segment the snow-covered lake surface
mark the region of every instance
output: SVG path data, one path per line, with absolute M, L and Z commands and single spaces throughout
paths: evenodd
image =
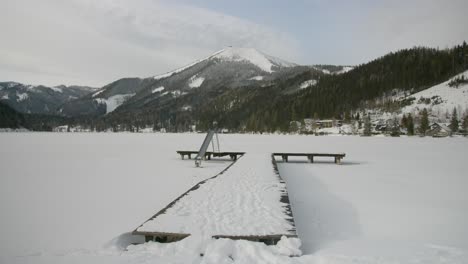
M 466 162 L 468 143 L 467 138 L 383 138 L 294 136 L 278 135 L 220 135 L 221 149 L 225 151 L 244 151 L 252 155 L 267 155 L 272 152 L 346 152 L 342 166 L 335 165 L 327 158 L 312 164 L 305 163 L 305 158 L 285 164 L 278 163 L 280 173 L 286 181 L 299 237 L 302 242 L 302 257 L 290 257 L 298 253 L 298 240 L 284 239 L 276 246 L 244 241 L 218 240 L 199 240 L 195 235 L 176 243 L 165 244 L 151 243 L 129 247 L 128 252 L 117 249 L 123 233 L 131 231 L 199 181 L 215 175 L 229 165 L 229 161 L 211 161 L 203 163 L 203 168 L 195 168 L 192 161 L 182 160 L 174 151 L 181 149 L 197 150 L 203 140 L 204 134 L 112 134 L 0 133 L 0 213 L 0 263 L 468 263 L 468 182 Z

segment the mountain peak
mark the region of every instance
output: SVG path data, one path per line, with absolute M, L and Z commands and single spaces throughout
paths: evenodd
M 208 57 L 196 61 L 192 63 L 172 71 L 152 77 L 157 80 L 169 77 L 173 75 L 181 72 L 201 62 L 209 60 L 217 59 L 223 61 L 244 62 L 248 62 L 258 67 L 263 71 L 270 73 L 274 72 L 273 68 L 280 68 L 293 67 L 298 65 L 283 60 L 263 53 L 253 48 L 235 47 L 227 47 L 214 53 Z
M 211 58 L 217 58 L 222 60 L 233 61 L 246 61 L 251 63 L 257 66 L 264 71 L 269 73 L 273 72 L 272 67 L 292 67 L 297 65 L 265 54 L 253 48 L 228 47 L 212 55 Z

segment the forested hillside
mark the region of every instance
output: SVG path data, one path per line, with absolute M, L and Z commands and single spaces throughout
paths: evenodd
M 246 119 L 247 130 L 262 131 L 266 125 L 269 130 L 286 129 L 289 121 L 312 117 L 327 118 L 343 118 L 345 113 L 365 106 L 365 102 L 378 98 L 386 94 L 391 94 L 398 91 L 405 91 L 412 93 L 420 91 L 443 81 L 467 69 L 468 65 L 468 45 L 464 43 L 451 49 L 442 50 L 420 47 L 402 50 L 397 52 L 388 54 L 371 62 L 358 66 L 349 72 L 338 75 L 328 75 L 322 76 L 316 85 L 297 94 L 286 96 L 281 96 L 261 106 Z
M 20 113 L 17 112 L 6 104 L 0 102 L 0 128 L 18 128 L 25 127 L 26 122 L 25 121 L 24 116 Z

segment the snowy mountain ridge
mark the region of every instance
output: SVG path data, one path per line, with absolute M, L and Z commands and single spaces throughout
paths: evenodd
M 291 67 L 298 66 L 297 64 L 291 63 L 275 57 L 267 55 L 253 48 L 235 48 L 231 47 L 222 50 L 211 57 L 212 58 L 217 58 L 222 60 L 233 61 L 241 61 L 248 62 L 258 67 L 264 71 L 270 73 L 274 72 L 274 67 Z
M 198 94 L 219 89 L 241 87 L 251 85 L 260 87 L 264 84 L 273 84 L 281 77 L 286 77 L 307 71 L 319 71 L 312 67 L 298 65 L 263 53 L 253 48 L 247 48 L 227 47 L 204 58 L 169 72 L 147 78 L 127 78 L 116 81 L 104 87 L 90 96 L 67 103 L 60 113 L 67 116 L 88 115 L 103 115 L 110 112 L 106 109 L 130 111 L 149 106 L 156 107 L 162 103 L 166 103 L 177 97 L 189 94 Z M 117 95 L 134 95 L 125 97 L 125 100 L 118 100 L 117 107 L 107 107 L 110 97 Z M 164 87 L 164 92 L 160 91 L 159 87 Z
M 24 113 L 54 114 L 57 107 L 65 103 L 81 97 L 93 92 L 97 89 L 95 88 L 83 86 L 69 86 L 61 85 L 52 87 L 41 85 L 29 85 L 16 82 L 0 82 L 0 101 L 7 104 L 17 111 Z
M 256 66 L 262 70 L 271 74 L 274 70 L 271 68 L 280 67 L 293 67 L 298 65 L 263 53 L 253 48 L 228 47 L 214 53 L 206 58 L 198 60 L 185 66 L 163 74 L 157 75 L 153 77 L 156 80 L 158 80 L 169 77 L 173 75 L 181 72 L 199 63 L 209 60 L 219 59 L 223 61 L 240 62 L 248 62 Z

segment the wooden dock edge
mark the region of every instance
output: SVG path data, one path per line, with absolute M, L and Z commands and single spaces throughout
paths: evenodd
M 283 193 L 282 194 L 280 202 L 284 203 L 285 204 L 286 214 L 291 218 L 287 219 L 291 224 L 294 228 L 288 231 L 292 232 L 297 238 L 297 232 L 296 228 L 293 214 L 287 189 L 287 187 L 286 183 L 280 175 L 276 160 L 274 154 L 271 154 L 273 169 L 278 178 L 280 182 L 281 183 L 285 185 L 285 188 Z
M 156 241 L 156 239 L 160 240 L 164 240 L 168 242 L 173 242 L 181 240 L 190 235 L 190 234 L 177 233 L 159 232 L 152 232 L 138 231 L 139 228 L 145 224 L 145 223 L 154 219 L 158 216 L 164 213 L 182 198 L 187 195 L 191 192 L 198 189 L 202 185 L 208 181 L 216 178 L 224 173 L 240 159 L 244 155 L 242 155 L 219 173 L 207 179 L 201 181 L 192 187 L 174 200 L 154 215 L 144 222 L 139 226 L 131 233 L 134 235 L 145 235 L 145 242 L 152 241 Z M 152 237 L 152 239 L 149 238 Z
M 158 232 L 152 232 L 138 231 L 139 228 L 149 221 L 164 213 L 176 203 L 190 192 L 198 189 L 202 185 L 208 181 L 216 178 L 224 173 L 240 159 L 244 155 L 242 155 L 219 173 L 214 176 L 204 180 L 198 183 L 174 200 L 161 210 L 135 229 L 132 233 L 134 235 L 140 235 L 145 236 L 145 242 L 153 241 L 162 243 L 177 242 L 191 235 L 190 234 L 182 233 Z M 288 194 L 286 186 L 281 195 L 280 202 L 284 204 L 285 212 L 289 218 L 285 220 L 289 221 L 293 228 L 289 230 L 288 234 L 251 235 L 213 235 L 212 238 L 217 239 L 223 238 L 235 240 L 246 240 L 256 242 L 261 242 L 267 245 L 275 245 L 280 241 L 283 236 L 287 237 L 296 238 L 297 234 L 293 215 Z M 273 170 L 277 177 L 280 183 L 286 185 L 279 172 L 276 161 L 273 154 L 271 153 Z
M 280 241 L 283 236 L 290 238 L 297 238 L 297 235 L 289 234 L 275 234 L 271 235 L 237 235 L 239 236 L 231 235 L 216 235 L 212 236 L 212 238 L 217 239 L 222 239 L 222 238 L 234 240 L 245 240 L 255 242 L 261 242 L 267 245 L 275 245 Z

